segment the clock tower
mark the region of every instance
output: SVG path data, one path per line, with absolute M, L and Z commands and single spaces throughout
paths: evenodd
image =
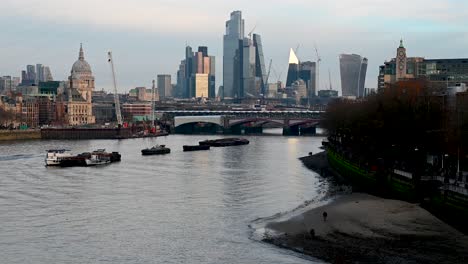
M 400 45 L 397 50 L 396 63 L 396 81 L 397 81 L 403 78 L 406 78 L 407 67 L 407 63 L 406 50 L 403 45 L 403 40 L 400 40 Z

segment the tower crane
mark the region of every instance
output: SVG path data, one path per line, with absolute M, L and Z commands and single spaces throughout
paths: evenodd
M 263 97 L 265 97 L 265 94 L 268 90 L 268 82 L 271 70 L 272 64 L 272 59 L 270 59 L 270 61 L 267 74 L 266 77 L 263 89 Z
M 330 69 L 328 69 L 329 77 L 329 90 L 333 90 L 332 85 L 331 76 Z
M 153 78 L 152 83 L 152 107 L 151 111 L 152 111 L 151 120 L 152 124 L 151 122 L 151 127 L 154 127 L 155 119 L 155 81 Z
M 320 70 L 320 66 L 321 58 L 318 51 L 317 46 L 315 43 L 314 45 L 316 56 L 317 63 L 316 72 L 316 90 L 318 91 L 320 88 L 320 83 L 319 79 L 320 75 L 319 76 Z
M 257 27 L 256 23 L 255 25 L 249 33 L 248 32 L 249 39 L 252 39 L 252 34 L 256 28 Z
M 117 90 L 116 78 L 115 73 L 114 65 L 111 51 L 109 51 L 108 54 L 108 62 L 110 63 L 112 72 L 114 89 L 114 99 L 116 115 L 117 119 L 117 123 L 119 127 L 121 127 L 123 123 L 122 122 L 122 118 L 121 114 L 119 96 Z

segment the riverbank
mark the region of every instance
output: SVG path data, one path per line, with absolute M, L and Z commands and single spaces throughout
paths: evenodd
M 17 140 L 30 140 L 41 139 L 41 131 L 39 130 L 0 130 L 0 141 Z
M 461 233 L 444 223 L 417 205 L 397 200 L 390 200 L 359 193 L 347 195 L 342 195 L 326 205 L 308 210 L 306 212 L 281 222 L 272 222 L 266 225 L 267 235 L 263 241 L 282 247 L 290 249 L 330 262 L 339 263 L 459 263 L 467 263 L 468 257 L 468 238 Z M 323 212 L 327 212 L 326 222 L 323 218 Z

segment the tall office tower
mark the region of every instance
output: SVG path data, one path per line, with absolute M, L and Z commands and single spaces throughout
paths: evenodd
M 256 49 L 254 45 L 252 40 L 246 37 L 243 42 L 242 61 L 242 81 L 241 88 L 239 94 L 239 98 L 248 97 L 257 97 L 260 93 L 260 89 L 256 89 L 261 87 L 256 85 Z
M 193 53 L 191 46 L 186 46 L 186 55 L 185 60 L 182 60 L 178 70 L 177 81 L 177 89 L 180 89 L 179 95 L 184 98 L 194 98 L 201 94 L 205 97 L 215 98 L 215 56 L 208 56 L 208 48 L 204 46 L 200 46 L 197 52 Z M 197 86 L 201 88 L 201 82 L 205 82 L 204 81 L 208 82 L 202 86 L 208 86 L 207 92 L 199 93 Z M 197 77 L 197 74 L 206 74 L 208 77 L 201 76 Z
M 49 81 L 53 81 L 53 79 L 49 66 L 45 66 L 43 72 L 44 76 L 44 80 L 45 82 Z
M 33 65 L 27 65 L 27 72 L 29 84 L 34 84 L 36 79 L 36 73 L 35 66 Z
M 256 62 L 255 66 L 256 86 L 259 87 L 259 94 L 266 96 L 266 79 L 267 75 L 266 70 L 264 59 L 262 42 L 261 40 L 261 36 L 257 34 L 253 34 L 253 44 L 255 48 L 255 62 Z
M 38 84 L 40 82 L 44 81 L 44 69 L 42 64 L 36 64 L 36 84 Z
M 174 97 L 181 98 L 186 98 L 185 92 L 184 87 L 185 89 L 185 79 L 186 81 L 185 75 L 186 65 L 185 60 L 182 60 L 179 66 L 179 68 L 177 72 L 177 79 L 176 90 L 174 96 Z
M 360 55 L 354 54 L 342 54 L 339 56 L 340 62 L 340 70 L 342 90 L 342 96 L 364 97 L 364 87 L 367 68 L 368 60 Z
M 198 52 L 202 52 L 203 56 L 203 57 L 207 57 L 208 55 L 208 47 L 204 46 L 199 46 L 198 48 Z
M 209 76 L 209 90 L 208 92 L 209 98 L 215 98 L 216 96 L 216 69 L 215 56 L 209 56 L 210 69 Z
M 288 72 L 287 75 L 286 86 L 289 87 L 291 86 L 293 82 L 299 79 L 299 61 L 295 53 L 291 47 L 290 51 L 289 60 Z
M 223 38 L 223 93 L 224 97 L 229 97 L 231 98 L 240 97 L 241 76 L 242 68 L 241 62 L 242 54 L 242 44 L 244 37 L 244 22 L 241 11 L 235 11 L 230 14 L 230 20 L 226 21 L 226 33 Z
M 24 70 L 22 70 L 21 74 L 21 78 L 22 82 L 20 83 L 24 84 L 25 81 L 29 80 L 28 77 L 27 72 Z
M 195 96 L 193 97 L 200 98 L 207 98 L 209 95 L 209 74 L 201 73 L 196 73 L 193 77 L 195 89 Z
M 193 61 L 194 65 L 193 68 L 196 74 L 197 73 L 203 73 L 204 69 L 204 65 L 203 67 L 204 62 L 203 53 L 201 52 L 195 52 L 193 57 Z
M 316 62 L 306 61 L 305 62 L 301 62 L 299 65 L 299 79 L 302 79 L 305 83 L 307 90 L 307 96 L 305 97 L 311 98 L 315 96 L 316 94 Z
M 161 75 L 157 75 L 157 85 L 159 93 L 159 98 L 162 99 L 169 97 L 172 97 L 172 92 L 171 75 L 163 74 Z
M 190 98 L 194 96 L 192 87 L 192 83 L 190 79 L 194 71 L 193 66 L 193 52 L 191 47 L 187 46 L 185 50 L 185 80 L 184 94 L 184 98 Z

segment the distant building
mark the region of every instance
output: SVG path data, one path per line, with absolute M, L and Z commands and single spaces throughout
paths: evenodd
M 340 69 L 342 92 L 342 96 L 349 97 L 356 97 L 356 98 L 364 96 L 364 89 L 367 67 L 368 59 L 356 54 L 342 54 L 339 56 L 340 64 Z
M 3 93 L 11 91 L 15 91 L 17 87 L 19 84 L 19 77 L 5 76 L 1 77 L 0 78 L 0 93 Z
M 440 59 L 426 59 L 422 57 L 407 57 L 406 51 L 402 39 L 396 52 L 396 56 L 379 67 L 378 91 L 382 91 L 397 82 L 414 79 L 422 79 L 428 82 L 426 83 L 434 87 L 444 89 L 450 86 L 454 86 L 458 83 L 468 83 L 468 58 Z
M 334 90 L 319 90 L 318 93 L 318 97 L 323 98 L 338 97 L 338 91 Z
M 125 103 L 123 104 L 122 105 L 122 114 L 125 119 L 130 121 L 135 120 L 141 121 L 144 120 L 149 120 L 151 116 L 152 108 L 152 104 L 150 103 Z
M 92 109 L 92 93 L 94 90 L 94 77 L 92 74 L 91 67 L 84 57 L 84 52 L 82 46 L 80 46 L 79 57 L 77 61 L 73 64 L 69 78 L 69 83 L 67 90 L 66 114 L 65 116 L 67 125 L 76 125 L 95 124 L 95 119 Z
M 159 97 L 160 100 L 165 99 L 169 97 L 172 97 L 172 92 L 171 75 L 163 74 L 159 75 L 157 75 L 157 85 L 158 89 Z
M 32 65 L 27 65 L 27 69 L 26 71 L 22 71 L 22 78 L 21 85 L 26 85 L 24 86 L 33 85 L 38 85 L 40 81 L 41 82 L 53 81 L 52 75 L 49 67 L 41 64 L 36 64 L 36 66 Z
M 194 78 L 195 93 L 195 97 L 198 98 L 206 98 L 208 97 L 209 89 L 209 74 L 197 73 Z
M 240 62 L 242 55 L 242 44 L 244 37 L 244 22 L 241 11 L 235 11 L 230 14 L 230 19 L 226 23 L 226 32 L 223 38 L 223 85 L 224 89 L 223 93 L 224 97 L 235 98 L 240 96 L 241 82 L 240 84 L 242 73 L 241 75 L 242 65 Z
M 300 62 L 295 53 L 291 48 L 290 50 L 289 63 L 286 83 L 286 87 L 291 87 L 294 82 L 298 80 L 302 80 L 305 83 L 307 90 L 305 98 L 310 98 L 315 96 L 316 90 L 316 63 L 310 61 Z
M 208 54 L 208 47 L 204 46 L 200 46 L 197 52 L 193 52 L 191 47 L 187 45 L 186 50 L 185 59 L 181 61 L 177 75 L 177 82 L 175 90 L 176 97 L 185 98 L 192 98 L 197 97 L 197 88 L 195 87 L 197 74 L 206 74 L 208 77 L 208 92 L 204 93 L 204 97 L 214 98 L 215 96 L 216 72 L 215 65 L 215 57 Z

